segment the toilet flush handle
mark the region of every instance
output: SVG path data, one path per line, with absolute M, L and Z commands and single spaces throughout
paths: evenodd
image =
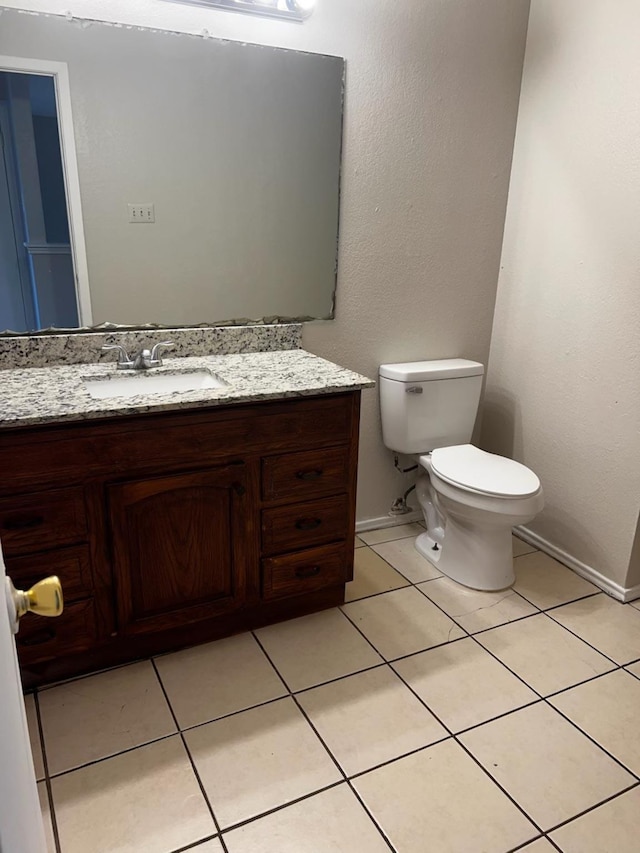
M 422 394 L 424 389 L 420 386 L 410 386 L 408 387 L 407 387 L 405 392 L 409 394 Z

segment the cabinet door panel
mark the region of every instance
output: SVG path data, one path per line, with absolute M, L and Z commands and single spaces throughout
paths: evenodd
M 244 467 L 234 465 L 220 469 L 117 484 L 109 486 L 109 502 L 113 536 L 115 578 L 117 587 L 120 629 L 126 631 L 150 631 L 211 617 L 242 603 L 246 581 L 246 555 L 243 544 L 248 518 Z

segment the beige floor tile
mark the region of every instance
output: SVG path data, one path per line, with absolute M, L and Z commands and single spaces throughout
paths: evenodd
M 415 537 L 410 537 L 373 546 L 373 550 L 389 563 L 409 580 L 414 583 L 420 583 L 443 575 L 415 549 Z M 422 528 L 419 532 L 425 532 Z
M 512 543 L 513 557 L 518 557 L 538 550 L 533 546 L 516 536 L 512 534 Z
M 539 834 L 533 826 L 454 740 L 448 740 L 358 777 L 353 783 L 365 803 L 396 849 L 405 853 L 423 853 L 427 849 L 443 853 L 465 853 L 469 851 L 487 851 L 503 853 Z
M 460 739 L 485 768 L 541 827 L 546 830 L 621 791 L 633 782 L 633 778 L 598 747 L 544 702 L 540 702 L 460 735 Z
M 566 603 L 587 595 L 598 593 L 598 588 L 546 554 L 539 551 L 516 558 L 514 564 L 516 579 L 513 589 L 542 610 Z
M 37 787 L 41 813 L 44 826 L 46 849 L 47 853 L 55 853 L 55 844 L 50 807 L 46 783 L 43 781 L 38 783 Z
M 330 853 L 388 853 L 389 849 L 371 820 L 347 785 L 343 784 L 311 797 L 230 832 L 224 836 L 229 853 Z
M 367 547 L 355 550 L 354 563 L 354 580 L 346 585 L 345 601 L 351 601 L 379 593 L 406 586 L 410 583 L 406 578 L 393 569 L 390 565 L 372 550 Z
M 281 675 L 292 691 L 300 690 L 374 666 L 382 662 L 380 657 L 340 611 L 336 608 L 274 625 L 258 630 L 256 634 Z
M 368 545 L 375 545 L 400 539 L 410 537 L 414 539 L 419 535 L 425 531 L 424 527 L 417 523 L 408 523 L 361 533 L 360 538 Z
M 464 636 L 464 631 L 415 588 L 408 587 L 363 600 L 344 605 L 344 611 L 370 641 L 385 659 L 390 660 L 435 646 Z
M 356 549 L 364 547 L 366 543 L 358 536 L 356 534 L 355 541 L 355 547 Z
M 156 666 L 181 729 L 215 719 L 285 695 L 287 690 L 250 632 L 232 637 L 157 658 Z
M 152 665 L 148 660 L 68 683 L 40 692 L 39 702 L 49 773 L 53 775 L 149 742 L 175 732 L 176 727 Z
M 180 737 L 174 736 L 60 776 L 52 780 L 53 798 L 62 851 L 68 853 L 165 853 L 215 834 L 216 829 Z
M 640 610 L 640 599 L 633 600 L 635 601 L 629 602 L 631 603 L 629 604 L 635 608 Z
M 484 592 L 470 589 L 445 577 L 441 577 L 419 585 L 419 589 L 433 601 L 467 631 L 473 633 L 507 623 L 538 612 L 536 608 L 511 589 L 497 592 Z
M 478 641 L 535 690 L 544 696 L 612 670 L 614 664 L 560 626 L 543 613 L 529 618 L 493 629 L 477 636 Z
M 42 749 L 36 711 L 35 699 L 33 694 L 28 694 L 24 697 L 30 744 L 33 758 L 35 775 L 38 781 L 45 777 Z
M 551 837 L 565 853 L 636 853 L 640 848 L 639 834 L 640 830 L 640 788 L 635 788 L 551 833 Z
M 537 700 L 537 695 L 527 687 L 472 639 L 468 638 L 415 655 L 393 664 L 394 668 L 433 711 L 452 730 L 456 733 Z
M 538 840 L 529 845 L 520 849 L 519 853 L 555 853 L 556 849 L 551 843 L 544 838 L 539 838 Z
M 604 594 L 571 604 L 553 611 L 549 615 L 563 625 L 619 664 L 625 664 L 638 659 L 640 648 L 640 612 L 618 602 Z
M 313 730 L 292 699 L 286 698 L 191 730 L 184 736 L 216 817 L 223 829 L 339 781 L 342 777 Z
M 300 694 L 297 698 L 318 732 L 346 773 L 350 776 L 447 737 L 448 733 L 389 667 L 380 667 Z
M 640 775 L 640 729 L 637 724 L 640 711 L 640 681 L 628 673 L 619 670 L 565 692 L 551 699 L 551 703 L 634 773 Z

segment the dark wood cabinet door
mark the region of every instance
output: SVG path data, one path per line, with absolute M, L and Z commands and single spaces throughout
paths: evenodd
M 109 509 L 112 531 L 114 571 L 118 606 L 118 629 L 120 633 L 136 633 L 159 630 L 208 618 L 240 606 L 244 598 L 247 576 L 251 518 L 244 465 L 235 464 L 207 471 L 132 481 L 110 485 L 108 489 Z

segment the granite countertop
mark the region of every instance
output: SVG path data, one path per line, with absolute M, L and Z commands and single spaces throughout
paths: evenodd
M 80 364 L 20 369 L 0 370 L 0 428 L 6 428 L 130 415 L 146 412 L 204 408 L 266 400 L 319 395 L 372 387 L 376 384 L 367 378 L 300 349 L 282 351 L 176 358 L 166 358 L 162 367 L 145 371 L 117 371 L 114 364 Z M 131 397 L 92 398 L 83 380 L 115 376 L 121 379 L 198 370 L 209 370 L 227 383 L 227 387 L 190 391 L 153 393 Z

